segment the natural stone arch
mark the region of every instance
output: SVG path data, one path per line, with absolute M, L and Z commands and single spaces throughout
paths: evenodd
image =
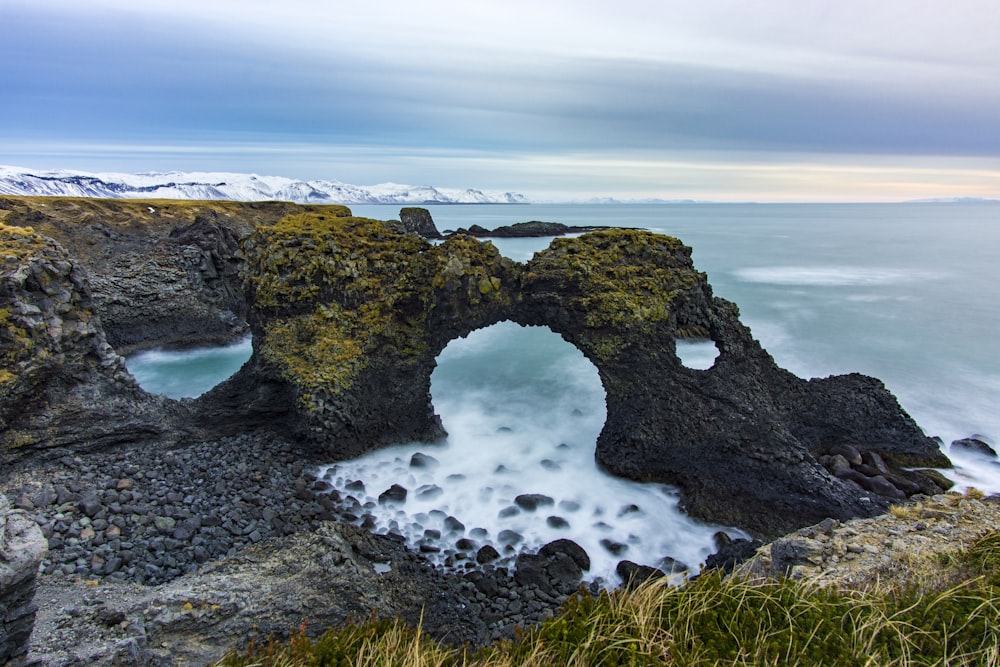
M 556 241 L 524 265 L 505 258 L 490 244 L 457 235 L 436 246 L 374 220 L 306 214 L 258 228 L 245 242 L 247 295 L 255 354 L 242 372 L 199 402 L 205 425 L 267 423 L 310 439 L 333 459 L 350 458 L 380 446 L 410 440 L 436 440 L 444 435 L 430 398 L 430 377 L 437 356 L 449 341 L 502 320 L 548 327 L 581 350 L 597 367 L 607 396 L 608 416 L 597 445 L 597 461 L 612 473 L 637 480 L 679 485 L 690 513 L 770 536 L 829 516 L 844 518 L 882 511 L 888 501 L 832 477 L 815 458 L 830 442 L 849 442 L 901 464 L 941 464 L 947 461 L 878 381 L 854 375 L 806 382 L 779 368 L 739 321 L 736 305 L 715 297 L 704 275 L 693 268 L 690 249 L 674 238 L 631 230 L 609 230 Z M 676 338 L 711 337 L 720 351 L 714 367 L 704 372 L 685 368 L 675 354 Z

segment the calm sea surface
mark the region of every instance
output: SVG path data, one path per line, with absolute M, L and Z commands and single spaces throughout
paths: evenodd
M 478 224 L 487 228 L 530 220 L 643 228 L 677 237 L 692 247 L 695 266 L 707 274 L 716 294 L 739 304 L 744 322 L 780 365 L 805 378 L 858 371 L 882 379 L 927 434 L 949 441 L 977 433 L 996 445 L 1000 436 L 1000 204 L 785 205 L 643 205 L 427 206 L 441 231 Z M 442 517 L 449 513 L 493 543 L 501 530 L 512 530 L 525 539 L 516 548 L 535 546 L 564 535 L 577 540 L 597 559 L 594 573 L 611 578 L 616 558 L 601 549 L 601 538 L 628 545 L 628 558 L 654 565 L 665 555 L 695 564 L 710 552 L 713 527 L 697 525 L 676 512 L 676 498 L 669 488 L 611 480 L 592 467 L 594 444 L 604 419 L 603 393 L 595 369 L 575 349 L 544 328 L 523 328 L 507 323 L 452 342 L 441 356 L 432 380 L 433 401 L 451 436 L 444 446 L 406 445 L 331 466 L 326 474 L 338 487 L 353 479 L 364 479 L 372 499 L 394 482 L 425 491 L 426 503 L 412 495 L 405 508 L 378 508 L 378 529 L 397 531 L 419 544 L 428 529 L 448 534 Z M 1000 492 L 1000 465 L 972 457 L 953 457 L 959 467 L 949 474 L 964 485 Z M 498 517 L 518 493 L 546 493 L 555 499 L 550 511 Z M 522 262 L 547 245 L 550 239 L 500 239 L 493 241 L 505 255 Z M 149 389 L 175 395 L 195 395 L 209 387 L 183 390 L 191 366 L 163 374 L 174 386 L 166 390 L 142 381 Z M 399 206 L 353 206 L 354 214 L 381 219 L 398 218 Z M 416 473 L 407 463 L 417 450 L 436 457 L 441 465 Z M 641 515 L 619 516 L 622 506 L 639 505 Z M 242 360 L 235 354 L 226 373 L 234 371 Z M 128 364 L 139 375 L 141 357 Z

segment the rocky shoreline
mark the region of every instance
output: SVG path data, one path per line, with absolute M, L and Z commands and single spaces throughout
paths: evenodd
M 469 541 L 457 571 L 436 569 L 397 539 L 364 531 L 313 474 L 319 464 L 343 460 L 395 441 L 435 441 L 445 434 L 428 395 L 433 360 L 450 340 L 502 320 L 551 327 L 597 364 L 608 396 L 608 418 L 598 441 L 596 459 L 607 470 L 624 478 L 677 485 L 689 513 L 769 538 L 827 517 L 840 521 L 876 515 L 902 497 L 941 491 L 933 475 L 905 472 L 904 467 L 949 464 L 877 379 L 854 375 L 804 381 L 779 368 L 739 321 L 737 306 L 716 297 L 680 240 L 632 230 L 607 230 L 558 241 L 523 265 L 501 257 L 493 246 L 460 234 L 432 246 L 427 221 L 418 211 L 385 223 L 351 216 L 345 207 L 191 202 L 182 203 L 0 198 L 0 428 L 0 490 L 16 509 L 11 516 L 36 523 L 48 545 L 38 581 L 38 625 L 26 664 L 51 665 L 205 663 L 256 634 L 281 636 L 304 622 L 315 630 L 378 613 L 417 623 L 440 641 L 481 645 L 549 616 L 586 579 L 587 557 L 573 542 L 557 541 L 499 568 Z M 123 367 L 122 350 L 227 337 L 245 324 L 254 335 L 254 355 L 236 376 L 197 400 L 172 401 L 145 393 Z M 721 353 L 711 370 L 685 369 L 673 352 L 677 338 L 712 338 Z M 749 545 L 721 544 L 715 562 L 729 567 Z M 663 573 L 624 562 L 618 572 L 634 581 Z
M 437 569 L 395 537 L 375 535 L 341 520 L 324 484 L 313 475 L 308 452 L 266 433 L 168 448 L 133 447 L 82 456 L 67 454 L 41 467 L 15 473 L 0 483 L 0 492 L 41 529 L 50 547 L 41 563 L 35 600 L 39 610 L 26 665 L 151 665 L 204 664 L 256 636 L 283 636 L 304 623 L 316 630 L 376 614 L 418 623 L 440 642 L 482 645 L 551 616 L 586 577 L 587 555 L 570 542 L 551 544 L 538 554 L 522 554 L 511 567 L 495 567 L 485 559 L 468 570 Z

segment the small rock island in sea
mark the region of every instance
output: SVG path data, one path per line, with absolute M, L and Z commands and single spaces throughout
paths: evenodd
M 805 381 L 778 367 L 740 321 L 737 305 L 717 297 L 680 240 L 639 230 L 574 228 L 532 221 L 493 232 L 472 228 L 441 239 L 426 210 L 405 208 L 398 222 L 354 217 L 346 207 L 295 204 L 2 197 L 0 205 L 0 486 L 13 508 L 1 504 L 0 554 L 17 544 L 39 545 L 16 574 L 0 569 L 0 598 L 25 611 L 0 636 L 0 663 L 24 654 L 32 610 L 30 591 L 43 587 L 31 657 L 51 664 L 104 663 L 139 655 L 150 664 L 209 661 L 256 633 L 281 635 L 307 618 L 313 632 L 373 613 L 399 617 L 448 642 L 482 644 L 545 617 L 576 589 L 589 566 L 586 552 L 566 539 L 518 556 L 510 571 L 492 566 L 494 548 L 477 536 L 463 533 L 454 546 L 469 568 L 437 569 L 391 535 L 373 535 L 358 516 L 346 517 L 339 494 L 313 475 L 314 467 L 403 441 L 436 441 L 446 435 L 429 397 L 434 360 L 451 340 L 503 320 L 548 327 L 578 348 L 597 368 L 607 396 L 607 420 L 597 442 L 596 459 L 612 475 L 675 486 L 689 515 L 738 528 L 766 541 L 820 522 L 875 516 L 908 496 L 938 494 L 949 482 L 931 469 L 951 465 L 877 379 L 855 374 Z M 122 354 L 141 348 L 221 342 L 250 330 L 254 354 L 236 375 L 198 399 L 175 401 L 144 392 L 125 369 Z M 560 230 L 583 235 L 557 239 L 526 263 L 512 261 L 475 236 L 556 235 Z M 711 339 L 720 355 L 708 370 L 687 369 L 674 353 L 678 339 Z M 653 575 L 623 560 L 619 573 Z

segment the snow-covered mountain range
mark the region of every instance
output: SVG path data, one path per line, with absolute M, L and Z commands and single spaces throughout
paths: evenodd
M 39 171 L 16 167 L 0 166 L 0 194 L 124 198 L 155 198 L 250 201 L 281 200 L 299 203 L 334 204 L 470 204 L 475 203 L 498 204 L 513 204 L 528 203 L 527 197 L 519 193 L 417 186 L 388 183 L 366 186 L 351 185 L 334 180 L 303 181 L 279 176 L 213 172 L 151 172 L 135 174 L 109 173 L 93 173 L 65 170 Z

